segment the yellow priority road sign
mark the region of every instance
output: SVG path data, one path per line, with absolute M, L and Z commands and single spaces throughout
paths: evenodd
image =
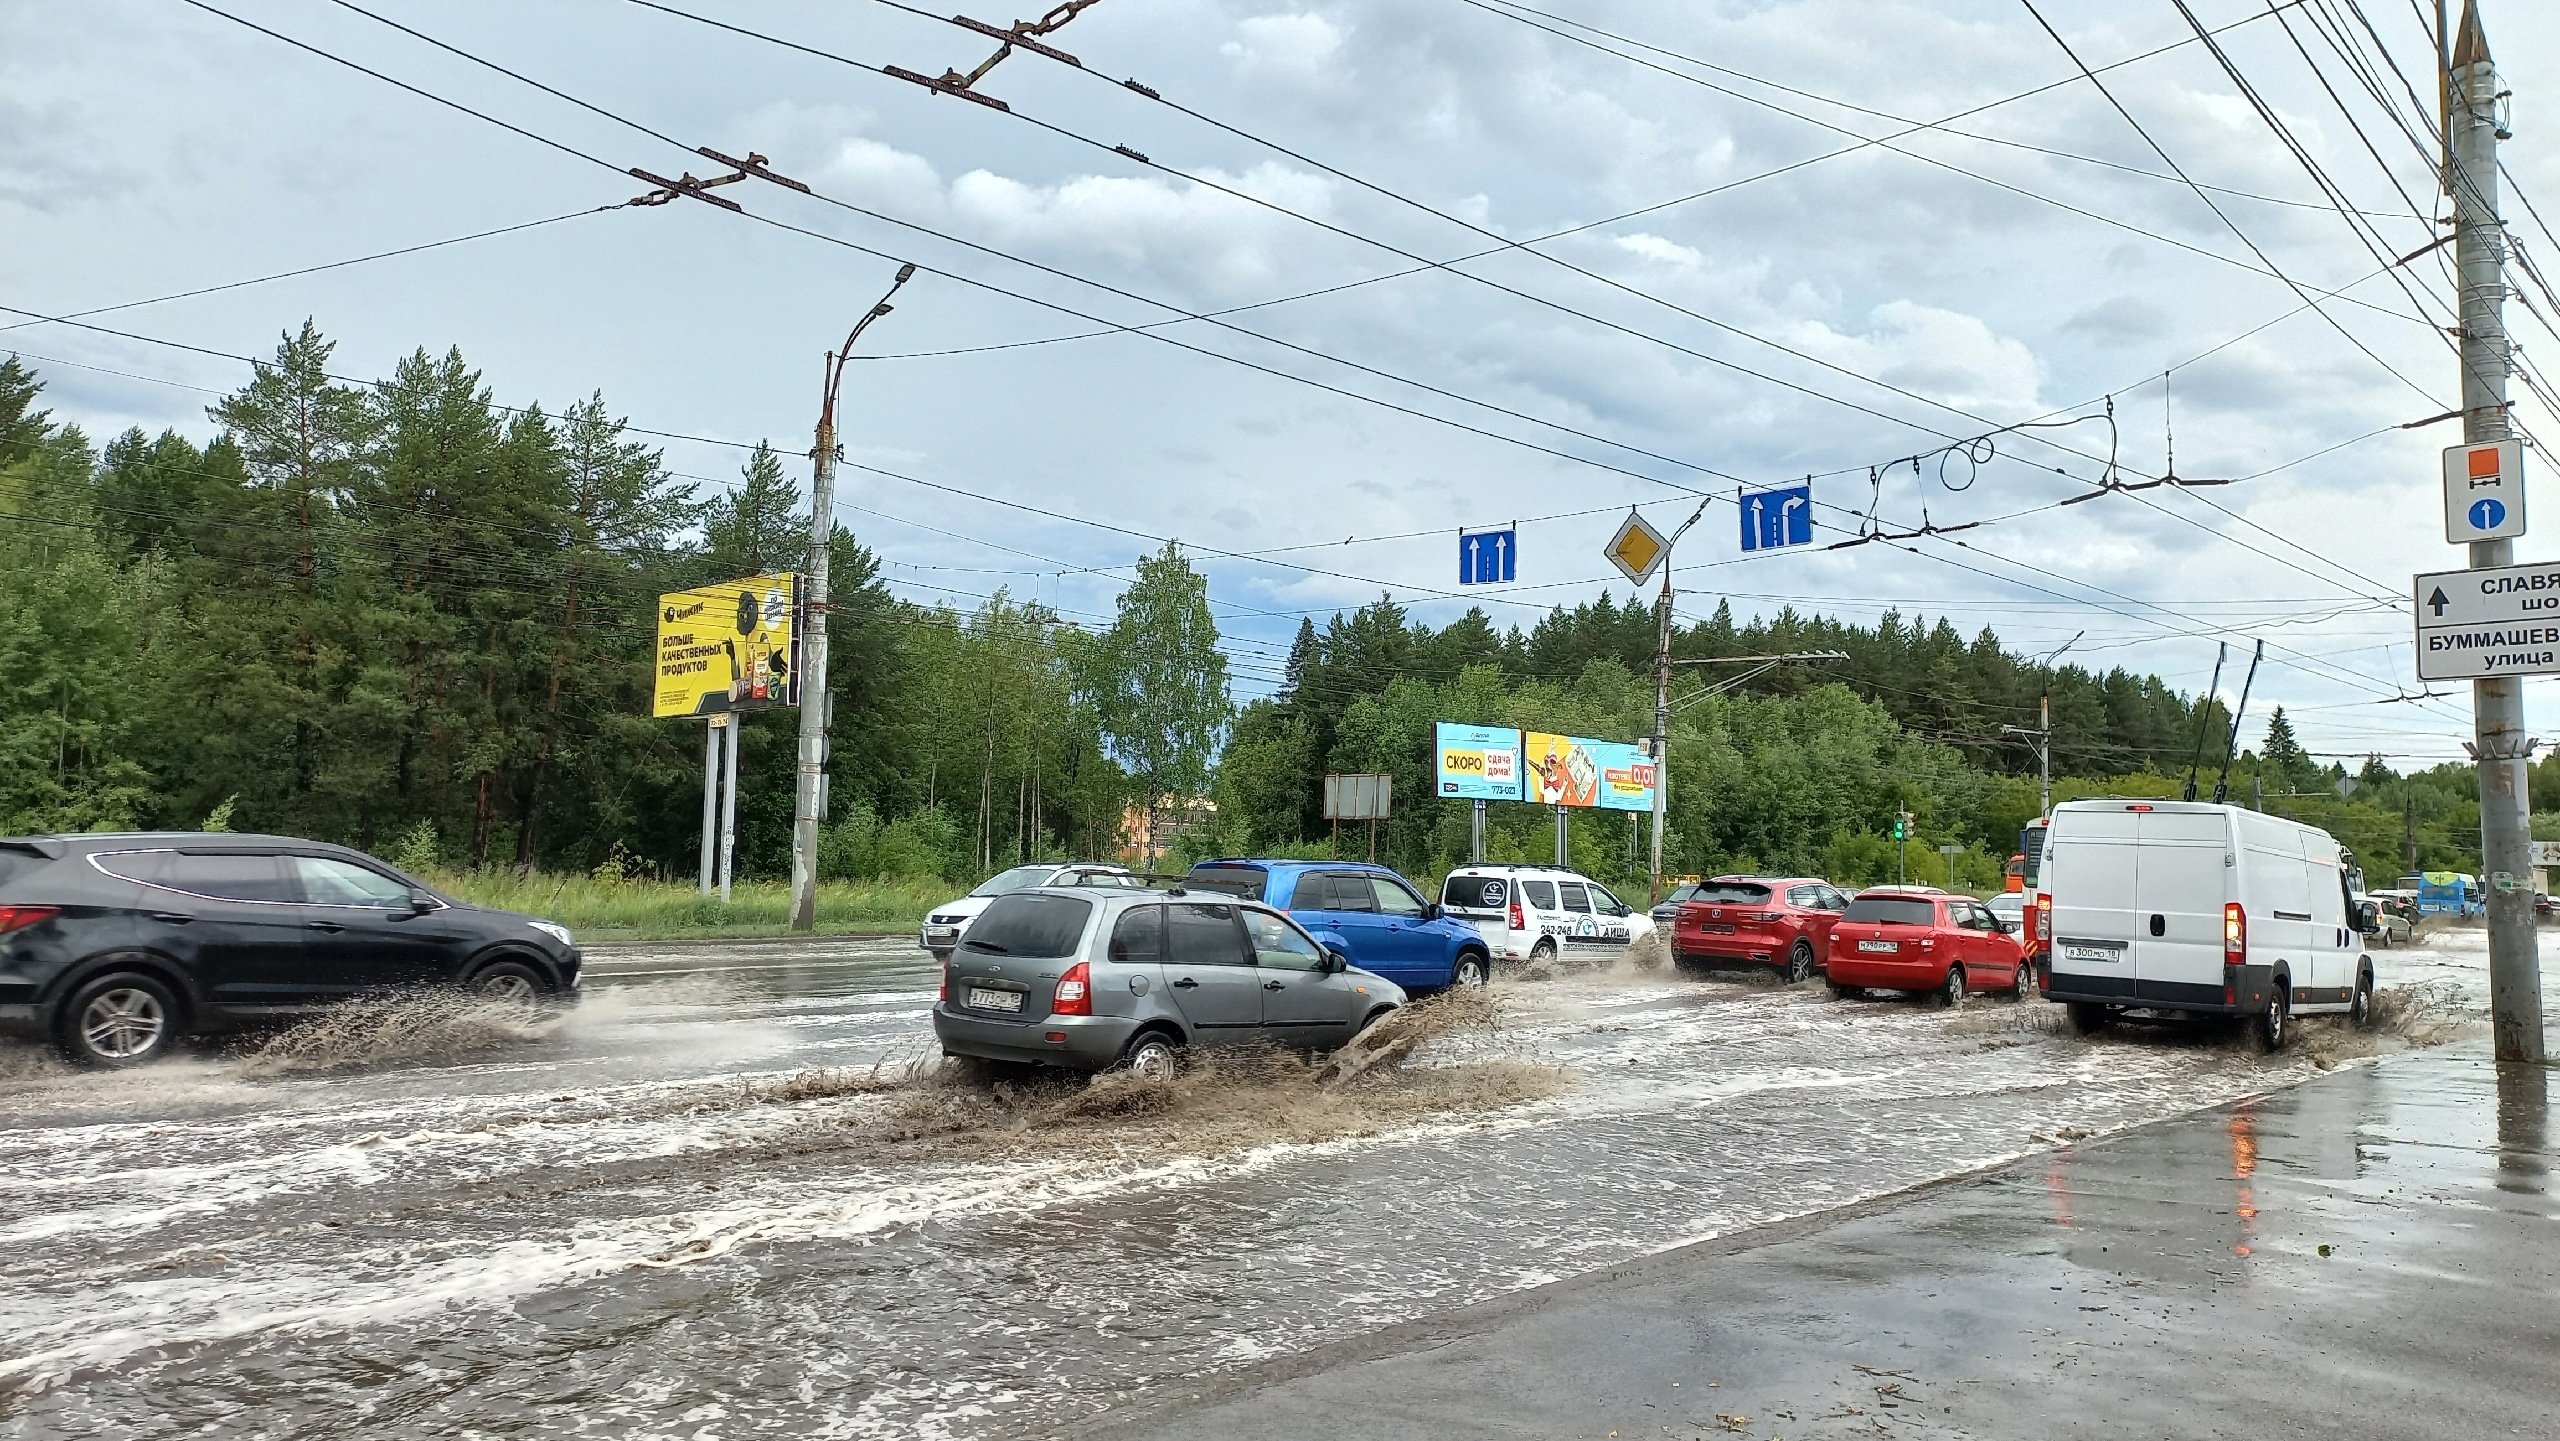
M 1668 541 L 1633 508 L 1605 550 L 1606 557 L 1633 583 L 1641 585 L 1660 563 L 1668 548 Z

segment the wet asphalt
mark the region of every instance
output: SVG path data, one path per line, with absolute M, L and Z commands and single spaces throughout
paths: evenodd
M 1487 1110 L 1456 1109 L 1314 1140 L 1276 1116 L 1268 1139 L 1120 1130 L 1092 1146 L 1071 1135 L 886 1150 L 840 1144 L 879 1114 L 881 1096 L 775 1099 L 771 1085 L 821 1069 L 841 1074 L 928 1056 L 932 967 L 907 942 L 631 946 L 595 955 L 587 1000 L 564 1020 L 525 1034 L 399 1037 L 282 1066 L 239 1043 L 125 1075 L 70 1073 L 33 1052 L 0 1052 L 0 1434 L 15 1436 L 1040 1436 L 1175 1403 L 1293 1358 L 1396 1353 L 1420 1326 L 1701 1243 L 1734 1245 L 1956 1174 L 2108 1151 L 2088 1139 L 2278 1091 L 2337 1066 L 2362 1077 L 2377 1043 L 2313 1025 L 2296 1052 L 2264 1059 L 2212 1036 L 2063 1037 L 2050 1007 L 1978 1000 L 1953 1014 L 1887 998 L 1846 1004 L 1756 978 L 1583 973 L 1502 985 L 1503 1028 L 1427 1048 L 1422 1063 L 1493 1060 L 1561 1070 L 1556 1096 Z M 2479 1003 L 2485 960 L 2474 936 L 2378 957 L 2385 985 L 2422 984 L 2456 1010 Z

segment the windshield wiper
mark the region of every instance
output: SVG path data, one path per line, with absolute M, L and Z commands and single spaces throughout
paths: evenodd
M 1011 954 L 1010 948 L 998 943 L 993 943 L 975 939 L 969 939 L 962 942 L 963 947 L 998 954 Z

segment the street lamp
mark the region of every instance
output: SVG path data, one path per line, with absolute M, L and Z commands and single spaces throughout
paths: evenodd
M 2085 635 L 2085 630 L 2077 633 L 2059 647 L 2038 659 L 2043 681 L 2040 699 L 2040 726 L 2032 730 L 2003 723 L 2001 734 L 2028 737 L 2038 756 L 2040 771 L 2040 798 L 2039 815 L 2050 816 L 2052 810 L 2050 764 L 2050 686 L 2053 664 Z

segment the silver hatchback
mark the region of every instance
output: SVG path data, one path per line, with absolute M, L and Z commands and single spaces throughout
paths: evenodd
M 1400 987 L 1324 948 L 1282 912 L 1232 898 L 1164 891 L 1026 890 L 997 898 L 972 924 L 945 965 L 932 1023 L 944 1054 L 1099 1071 L 1123 1062 L 1148 1074 L 1171 1074 L 1182 1048 L 1265 1044 L 1331 1050 L 1407 999 Z

